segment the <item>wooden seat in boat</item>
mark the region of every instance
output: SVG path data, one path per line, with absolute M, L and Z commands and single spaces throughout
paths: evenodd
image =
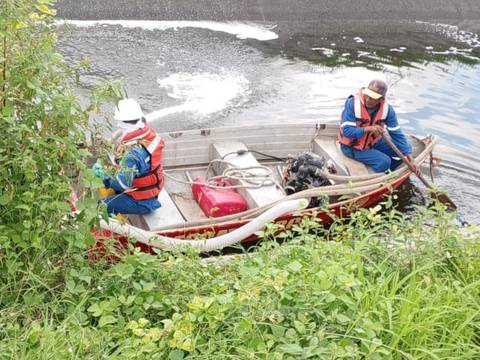
M 224 163 L 218 164 L 214 168 L 217 175 L 221 175 L 225 168 L 232 166 L 240 168 L 259 166 L 261 166 L 253 154 L 249 152 L 245 144 L 241 142 L 221 142 L 212 144 L 210 151 L 210 159 L 222 159 L 226 161 L 231 165 Z M 285 196 L 284 192 L 275 185 L 268 185 L 257 188 L 240 188 L 236 190 L 246 199 L 249 208 L 253 208 L 265 205 L 277 200 Z M 248 151 L 240 155 L 236 153 L 238 150 Z M 249 185 L 246 183 L 241 183 L 244 185 Z M 274 180 L 273 174 L 271 179 Z
M 331 159 L 340 175 L 350 175 L 348 176 L 366 175 L 371 173 L 366 165 L 358 161 L 344 155 L 340 148 L 340 145 L 336 139 L 331 137 L 316 137 L 313 141 L 313 152 Z
M 185 222 L 184 218 L 164 187 L 158 196 L 158 200 L 162 206 L 158 209 L 146 215 L 128 215 L 129 221 L 132 225 L 148 230 L 154 230 L 160 227 Z

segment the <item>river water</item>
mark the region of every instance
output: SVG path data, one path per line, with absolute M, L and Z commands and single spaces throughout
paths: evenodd
M 137 98 L 149 115 L 150 122 L 159 131 L 260 123 L 301 122 L 338 122 L 345 98 L 373 78 L 383 78 L 390 84 L 389 101 L 394 106 L 403 131 L 420 135 L 434 134 L 440 139 L 434 155 L 441 157 L 440 167 L 435 170 L 435 184 L 446 189 L 459 208 L 459 212 L 467 222 L 480 224 L 480 165 L 476 157 L 480 150 L 480 38 L 470 28 L 433 22 L 407 21 L 376 23 L 358 21 L 347 23 L 297 24 L 293 27 L 286 23 L 265 23 L 186 21 L 71 21 L 69 26 L 60 26 L 60 49 L 70 64 L 88 58 L 92 66 L 82 73 L 81 87 L 87 89 L 103 80 L 123 79 L 129 96 Z M 418 189 L 423 186 L 412 178 L 412 183 L 402 193 L 407 204 L 418 202 Z

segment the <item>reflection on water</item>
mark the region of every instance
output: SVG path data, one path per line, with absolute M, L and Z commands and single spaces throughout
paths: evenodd
M 75 62 L 85 57 L 91 60 L 92 68 L 84 73 L 82 86 L 86 88 L 104 79 L 124 79 L 129 95 L 138 98 L 150 116 L 153 124 L 159 131 L 265 122 L 337 122 L 346 97 L 375 77 L 384 78 L 390 84 L 389 101 L 394 106 L 403 130 L 421 135 L 435 134 L 440 140 L 435 154 L 443 158 L 442 167 L 435 171 L 437 184 L 447 189 L 468 221 L 479 223 L 480 196 L 476 191 L 479 185 L 480 167 L 475 156 L 480 150 L 480 93 L 478 89 L 480 82 L 480 42 L 477 35 L 449 25 L 425 23 L 367 24 L 358 21 L 351 24 L 282 24 L 268 28 L 278 34 L 278 39 L 269 40 L 251 35 L 249 39 L 240 39 L 235 35 L 241 32 L 241 24 L 235 24 L 235 34 L 225 33 L 219 25 L 214 32 L 204 26 L 175 29 L 160 29 L 126 28 L 119 25 L 98 26 L 89 28 L 77 27 L 62 30 L 61 48 L 68 61 Z M 248 24 L 248 34 L 255 34 L 254 25 Z

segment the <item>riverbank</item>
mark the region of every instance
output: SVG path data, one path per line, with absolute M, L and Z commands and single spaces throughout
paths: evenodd
M 294 359 L 298 358 L 407 359 L 473 359 L 480 351 L 478 340 L 480 313 L 479 233 L 470 228 L 465 235 L 452 224 L 451 217 L 438 208 L 422 209 L 415 217 L 407 218 L 392 209 L 381 214 L 375 209 L 358 211 L 349 221 L 336 221 L 328 230 L 306 218 L 294 233 L 282 232 L 283 245 L 274 242 L 276 229 L 270 226 L 263 234 L 265 240 L 252 252 L 232 257 L 227 261 L 204 260 L 196 253 L 184 254 L 160 253 L 157 257 L 140 253 L 127 255 L 117 264 L 90 263 L 70 255 L 65 266 L 57 269 L 57 275 L 64 280 L 48 293 L 49 302 L 28 300 L 29 304 L 12 303 L 0 313 L 1 334 L 0 352 L 8 358 L 36 359 L 47 356 L 54 358 L 103 358 L 182 359 L 186 358 L 221 359 Z

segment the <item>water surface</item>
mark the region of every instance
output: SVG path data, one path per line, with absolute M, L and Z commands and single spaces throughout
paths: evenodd
M 478 35 L 457 26 L 433 22 L 407 21 L 376 23 L 357 21 L 345 23 L 325 22 L 298 24 L 284 22 L 276 24 L 193 22 L 111 22 L 96 24 L 81 21 L 61 31 L 61 51 L 71 64 L 88 57 L 92 65 L 82 76 L 82 87 L 86 89 L 103 80 L 124 79 L 129 95 L 138 99 L 146 111 L 153 126 L 160 131 L 257 123 L 298 122 L 338 122 L 345 98 L 373 78 L 382 77 L 390 84 L 389 101 L 394 106 L 404 131 L 420 135 L 434 134 L 440 139 L 434 155 L 442 158 L 441 167 L 434 172 L 436 183 L 448 190 L 464 218 L 471 222 L 480 223 L 479 166 L 476 155 L 480 150 L 480 94 L 478 90 L 480 83 L 480 41 Z M 412 179 L 415 185 L 422 186 Z

